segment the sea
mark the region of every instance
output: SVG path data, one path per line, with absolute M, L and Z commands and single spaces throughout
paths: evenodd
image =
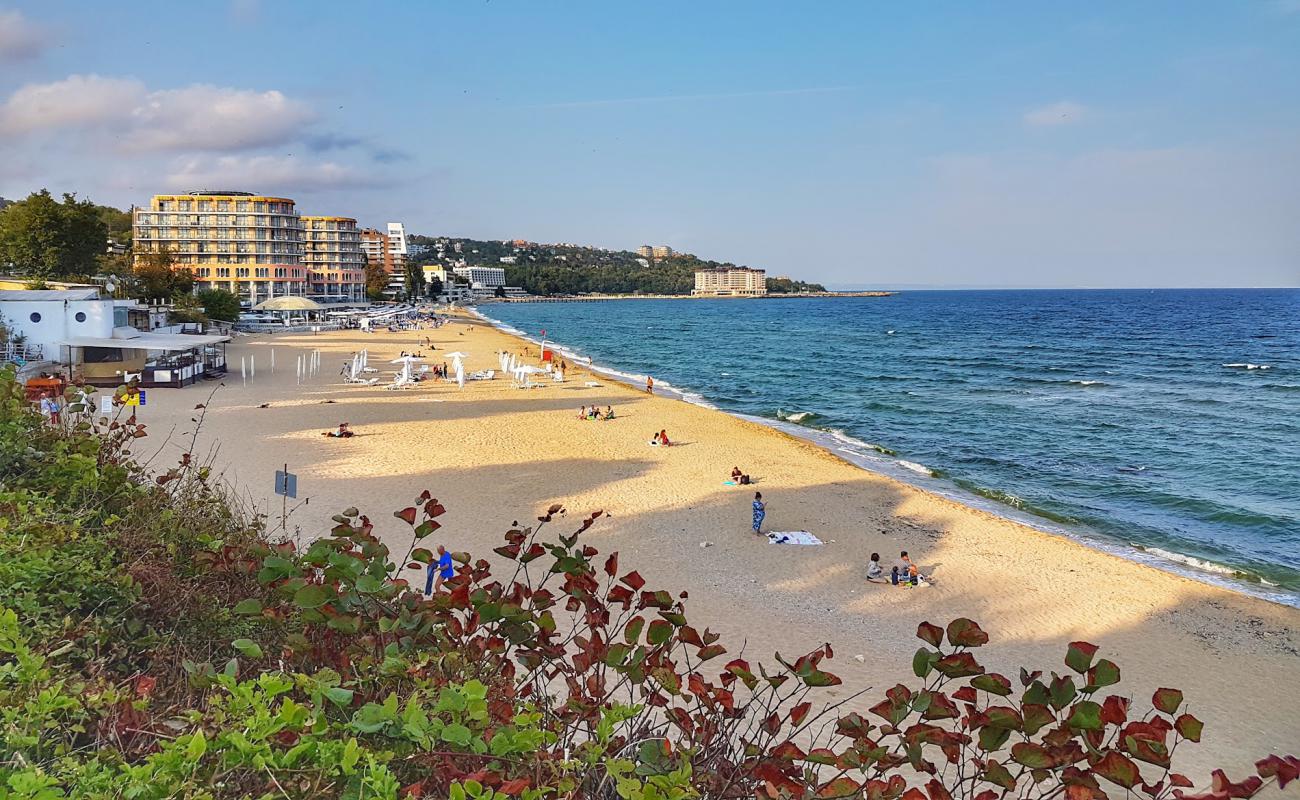
M 548 342 L 569 359 L 586 360 L 612 378 L 639 383 L 652 374 L 657 389 L 810 439 L 853 463 L 1022 522 L 1164 569 L 1300 608 L 1300 290 L 1227 290 L 907 291 L 886 297 L 653 300 L 486 304 L 479 311 L 504 329 Z

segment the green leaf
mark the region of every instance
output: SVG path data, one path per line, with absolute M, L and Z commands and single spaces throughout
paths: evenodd
M 997 673 L 989 673 L 972 678 L 970 683 L 971 687 L 993 694 L 1001 696 L 1009 696 L 1012 691 L 1009 679 Z
M 1012 746 L 1011 753 L 1012 760 L 1031 769 L 1039 769 L 1051 767 L 1053 763 L 1053 759 L 1049 752 L 1042 746 L 1028 742 L 1019 742 Z
M 647 640 L 650 645 L 658 645 L 667 641 L 671 636 L 673 632 L 673 627 L 669 622 L 662 620 L 655 620 L 650 623 L 647 633 Z
M 914 655 L 912 662 L 913 673 L 918 677 L 923 678 L 927 677 L 933 669 L 935 662 L 939 659 L 939 654 L 932 651 L 927 648 L 923 647 L 918 649 Z
M 444 727 L 440 735 L 441 740 L 464 747 L 468 747 L 472 738 L 472 733 L 468 727 L 458 723 L 454 723 Z
M 369 574 L 359 576 L 355 583 L 355 587 L 358 592 L 365 594 L 373 594 L 381 591 L 384 585 L 383 579 Z
M 986 763 L 985 771 L 982 777 L 986 781 L 1009 790 L 1014 790 L 1016 785 L 1016 781 L 1009 771 L 999 762 L 995 760 L 991 760 Z
M 411 554 L 411 560 L 417 562 L 428 564 L 433 562 L 433 554 L 429 549 L 423 548 L 415 548 Z
M 353 700 L 354 696 L 353 690 L 340 687 L 330 687 L 323 692 L 324 696 L 336 705 L 342 708 L 350 706 Z
M 1010 729 L 993 727 L 985 727 L 980 729 L 979 736 L 979 741 L 980 747 L 986 751 L 995 751 L 1001 748 L 1008 740 L 1011 733 Z
M 630 644 L 636 644 L 638 641 L 645 622 L 643 617 L 638 616 L 631 619 L 624 628 L 624 640 Z
M 353 634 L 359 631 L 361 623 L 360 617 L 355 615 L 342 615 L 329 618 L 327 625 L 329 628 L 346 633 Z
M 1092 691 L 1101 688 L 1113 685 L 1120 681 L 1120 668 L 1113 662 L 1106 659 L 1101 659 L 1087 672 L 1087 679 L 1089 687 Z
M 1200 742 L 1203 726 L 1202 722 L 1190 714 L 1184 714 L 1175 719 L 1175 728 L 1182 737 L 1193 742 Z
M 186 757 L 188 762 L 197 762 L 205 753 L 207 749 L 207 744 L 202 730 L 194 732 L 186 746 Z
M 259 659 L 263 657 L 263 652 L 260 646 L 255 641 L 244 638 L 234 640 L 231 644 L 240 654 L 252 659 Z
M 1167 688 L 1161 688 L 1154 693 L 1152 702 L 1155 708 L 1167 714 L 1173 714 L 1181 705 L 1183 701 L 1183 694 L 1180 690 Z
M 1094 702 L 1085 700 L 1078 703 L 1074 706 L 1067 720 L 1067 725 L 1074 730 L 1094 731 L 1102 729 L 1101 713 L 1102 709 L 1101 705 Z
M 241 601 L 233 607 L 233 613 L 237 615 L 250 616 L 261 615 L 263 608 L 261 601 L 255 598 L 251 598 Z
M 294 601 L 300 608 L 307 609 L 314 609 L 324 605 L 331 599 L 329 594 L 322 586 L 316 585 L 307 585 L 298 590 L 294 596 Z
M 1071 669 L 1080 674 L 1087 672 L 1099 647 L 1087 642 L 1077 641 L 1069 643 L 1065 662 Z

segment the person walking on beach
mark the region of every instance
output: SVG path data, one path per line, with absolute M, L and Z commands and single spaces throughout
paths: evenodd
M 765 503 L 763 502 L 761 492 L 756 492 L 752 505 L 753 515 L 753 530 L 756 535 L 761 535 L 761 530 L 765 515 Z
M 653 386 L 654 382 L 652 377 L 647 376 L 646 381 L 646 392 L 649 394 L 653 394 Z

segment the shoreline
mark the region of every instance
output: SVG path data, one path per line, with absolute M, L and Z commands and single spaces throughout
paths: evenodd
M 1102 533 L 1085 528 L 1075 529 L 1066 524 L 986 498 L 936 474 L 931 468 L 901 459 L 872 455 L 881 447 L 841 432 L 801 425 L 794 422 L 721 409 L 699 393 L 656 379 L 655 386 L 682 401 L 776 430 L 800 441 L 810 443 L 837 459 L 875 475 L 899 482 L 918 490 L 1050 535 L 1059 537 L 1109 556 L 1288 608 L 1300 609 L 1300 593 L 1284 590 L 1251 573 L 1184 554 L 1171 552 L 1165 557 L 1143 545 L 1115 540 Z M 580 354 L 564 343 L 548 340 L 547 344 L 570 361 L 576 361 L 588 369 L 639 389 L 647 376 L 624 372 Z M 540 346 L 541 341 L 507 323 L 488 316 L 474 307 L 464 307 L 464 311 L 502 333 L 533 346 Z M 1199 568 L 1180 559 L 1208 563 L 1230 574 Z
M 592 294 L 569 296 L 557 296 L 541 295 L 518 298 L 485 298 L 478 303 L 482 304 L 509 303 L 513 304 L 530 303 L 598 302 L 612 300 L 769 300 L 811 298 L 823 299 L 834 298 L 888 297 L 898 295 L 900 291 L 871 291 L 775 293 L 754 296 L 675 294 Z
M 567 382 L 524 392 L 504 377 L 464 385 L 430 380 L 400 391 L 385 390 L 401 350 L 424 349 L 433 364 L 454 350 L 467 352 L 466 371 L 498 367 L 497 351 L 529 351 L 527 363 L 537 363 L 537 347 L 464 313 L 440 329 L 237 337 L 230 347 L 230 358 L 255 357 L 260 368 L 245 386 L 237 374 L 216 389 L 156 390 L 139 413 L 153 435 L 138 446 L 160 471 L 189 449 L 198 403 L 206 404 L 196 455 L 244 502 L 267 514 L 269 528 L 279 529 L 281 506 L 272 478 L 286 463 L 298 479 L 298 499 L 290 501 L 287 535 L 304 543 L 327 533 L 340 509 L 358 506 L 376 522 L 375 533 L 393 548 L 409 545 L 409 528 L 391 516 L 427 488 L 446 508 L 442 529 L 427 541 L 492 561 L 503 534 L 559 503 L 570 511 L 550 526 L 547 536 L 570 534 L 581 518 L 598 509 L 606 512 L 585 536 L 604 553 L 616 551 L 650 583 L 686 593 L 691 624 L 716 631 L 731 653 L 770 662 L 772 652 L 801 653 L 831 641 L 840 655 L 829 667 L 851 688 L 875 687 L 846 708 L 863 714 L 886 687 L 911 680 L 916 624 L 971 617 L 989 632 L 988 667 L 1010 675 L 1019 667 L 1060 670 L 1066 642 L 1092 641 L 1125 670 L 1124 690 L 1141 698 L 1159 685 L 1182 688 L 1207 727 L 1206 745 L 1176 754 L 1181 771 L 1203 774 L 1213 767 L 1242 770 L 1283 741 L 1300 740 L 1300 721 L 1266 692 L 1241 695 L 1224 690 L 1223 675 L 1251 685 L 1290 685 L 1300 678 L 1300 611 L 1121 559 L 863 469 L 818 445 L 766 425 L 641 390 L 571 360 Z M 933 581 L 916 589 L 869 583 L 864 576 L 868 554 L 879 551 L 886 568 L 905 549 Z M 758 490 L 767 504 L 767 530 L 812 532 L 823 546 L 774 545 L 752 533 L 750 501 Z M 343 384 L 339 366 L 364 347 L 380 385 Z M 578 405 L 614 406 L 618 419 L 599 423 L 575 419 Z M 321 370 L 299 381 L 291 364 L 319 350 Z M 755 477 L 755 485 L 736 488 L 722 483 L 734 464 Z M 350 422 L 356 437 L 340 441 L 319 435 L 342 421 Z M 669 430 L 674 447 L 647 447 L 651 431 Z M 280 369 L 268 371 L 272 347 Z

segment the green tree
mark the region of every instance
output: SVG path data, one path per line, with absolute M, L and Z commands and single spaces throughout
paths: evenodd
M 121 245 L 130 246 L 133 241 L 133 221 L 131 212 L 108 206 L 96 205 L 95 210 L 100 219 L 104 222 L 108 238 Z
M 87 200 L 78 200 L 74 194 L 64 194 L 62 203 L 54 199 L 48 190 L 42 190 L 4 208 L 0 213 L 0 262 L 7 262 L 19 273 L 42 279 L 91 275 L 96 271 L 98 256 L 104 252 L 107 236 L 107 228 L 95 205 Z
M 170 250 L 165 249 L 155 252 L 137 253 L 134 271 L 137 289 L 148 299 L 158 299 L 167 300 L 192 293 L 194 282 L 193 274 L 184 269 L 176 269 L 174 256 Z
M 429 280 L 426 286 L 425 293 L 426 297 L 431 298 L 436 298 L 442 295 L 443 291 L 443 284 L 440 278 L 432 276 Z
M 369 299 L 374 301 L 383 299 L 384 294 L 388 281 L 388 275 L 380 265 L 368 261 L 365 268 L 365 280 L 366 294 Z
M 494 292 L 494 296 L 498 298 L 502 298 L 506 297 L 506 292 L 503 286 L 496 287 Z
M 422 268 L 418 265 L 410 261 L 407 261 L 404 268 L 404 286 L 407 298 L 418 298 L 424 296 L 424 292 L 425 280 Z
M 238 296 L 228 291 L 221 289 L 207 289 L 199 292 L 197 298 L 206 316 L 212 319 L 232 322 L 238 319 L 240 311 L 240 302 Z

